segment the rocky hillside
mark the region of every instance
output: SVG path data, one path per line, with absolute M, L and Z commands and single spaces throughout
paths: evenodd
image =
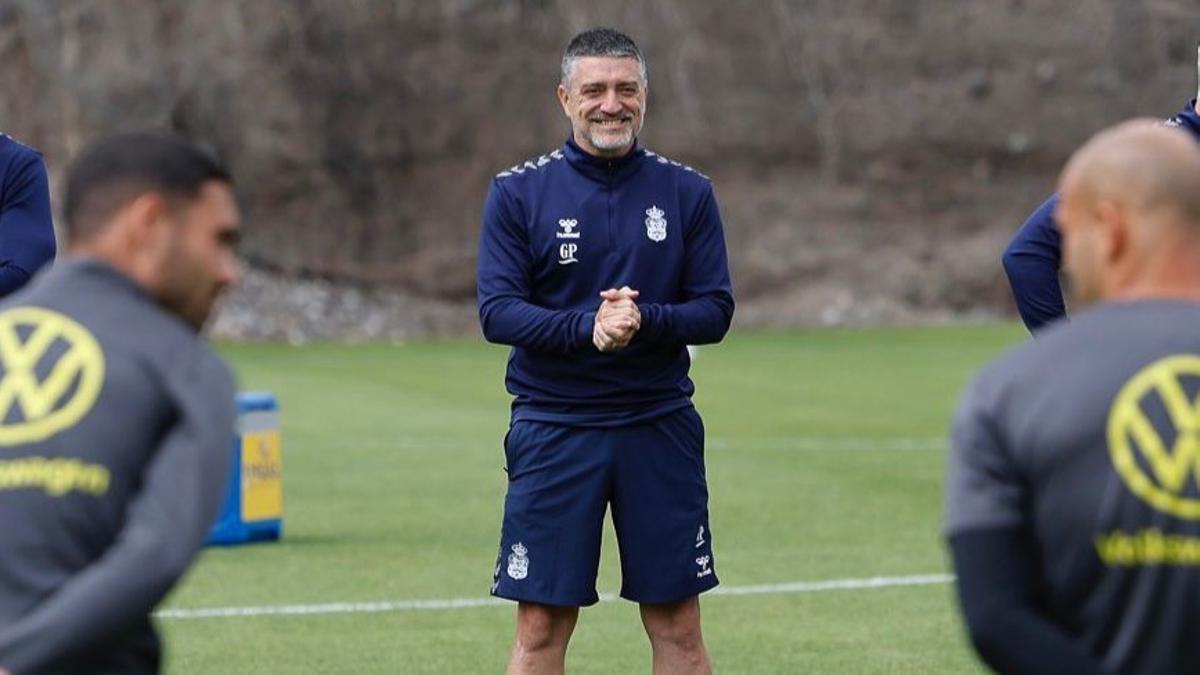
M 655 2 L 333 0 L 98 0 L 0 0 L 0 128 L 44 150 L 56 176 L 87 140 L 109 130 L 149 126 L 178 128 L 223 154 L 236 174 L 248 213 L 246 256 L 255 280 L 228 307 L 222 330 L 274 337 L 309 334 L 401 336 L 471 330 L 474 251 L 483 196 L 492 173 L 561 144 L 568 131 L 553 96 L 561 48 L 576 30 L 603 23 L 629 31 L 647 52 L 651 79 L 649 115 L 642 139 L 651 149 L 702 169 L 714 179 L 728 230 L 742 325 L 929 320 L 1009 311 L 997 258 L 1006 238 L 1047 191 L 1064 156 L 1091 132 L 1126 116 L 1171 114 L 1193 95 L 1200 5 L 1192 0 L 994 0 L 986 3 L 927 0 L 682 0 Z M 358 318 L 326 322 L 325 328 L 233 328 L 258 315 L 264 325 L 281 326 L 298 313 L 280 302 L 293 288 L 326 288 L 325 299 L 350 297 L 382 318 L 381 332 L 363 331 Z

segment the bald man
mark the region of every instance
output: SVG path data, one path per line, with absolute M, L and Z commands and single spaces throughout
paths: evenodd
M 970 637 L 981 658 L 999 673 L 1200 673 L 1200 155 L 1185 132 L 1137 119 L 1098 134 L 1074 154 L 1061 175 L 1058 218 L 1075 307 L 1084 308 L 1074 321 L 1057 325 L 983 369 L 966 390 L 954 423 L 946 489 L 946 534 L 956 570 L 959 598 Z

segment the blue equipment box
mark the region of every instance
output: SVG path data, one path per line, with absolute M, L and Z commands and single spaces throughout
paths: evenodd
M 222 510 L 208 536 L 207 545 L 235 545 L 256 541 L 281 539 L 283 512 L 282 454 L 278 404 L 273 394 L 266 392 L 242 392 L 237 395 L 237 421 L 232 447 L 233 458 L 231 476 Z

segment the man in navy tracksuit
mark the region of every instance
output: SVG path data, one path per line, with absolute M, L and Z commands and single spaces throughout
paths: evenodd
M 24 285 L 29 279 L 55 256 L 56 246 L 51 214 L 51 206 L 46 169 L 40 153 L 0 133 L 0 297 L 9 295 Z
M 485 207 L 478 268 L 478 300 L 483 332 L 488 341 L 512 345 L 505 384 L 513 396 L 512 423 L 505 441 L 508 491 L 492 593 L 519 602 L 510 672 L 560 672 L 579 608 L 598 601 L 595 585 L 604 512 L 611 505 L 622 560 L 622 597 L 638 602 L 653 651 L 655 671 L 706 672 L 710 670 L 701 635 L 698 594 L 717 585 L 708 517 L 702 423 L 692 404 L 687 345 L 719 342 L 728 330 L 734 306 L 721 221 L 709 179 L 689 168 L 646 150 L 636 140 L 646 105 L 645 59 L 629 37 L 607 28 L 579 33 L 566 48 L 558 97 L 574 131 L 564 147 L 503 171 L 493 180 Z
M 1005 250 L 1002 260 L 1020 316 L 1030 332 L 1037 332 L 1044 326 L 1067 315 L 1058 273 L 1062 258 L 1061 236 L 1053 215 L 1059 197 L 1056 193 L 1030 215 Z M 1200 143 L 1200 105 L 1193 99 L 1176 115 L 1164 123 L 1185 130 Z

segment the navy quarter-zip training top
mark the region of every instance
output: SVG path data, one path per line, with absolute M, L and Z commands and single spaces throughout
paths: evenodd
M 570 140 L 560 149 L 502 172 L 492 181 L 484 211 L 476 282 L 482 331 L 488 341 L 512 346 L 506 377 L 507 390 L 515 396 L 512 421 L 533 420 L 577 426 L 613 426 L 644 421 L 690 406 L 694 386 L 688 375 L 690 360 L 685 346 L 719 342 L 729 328 L 734 308 L 722 223 L 709 178 L 637 145 L 622 158 L 604 159 L 589 155 Z M 627 348 L 603 354 L 592 343 L 593 325 L 602 290 L 624 286 L 637 290 L 642 326 Z

